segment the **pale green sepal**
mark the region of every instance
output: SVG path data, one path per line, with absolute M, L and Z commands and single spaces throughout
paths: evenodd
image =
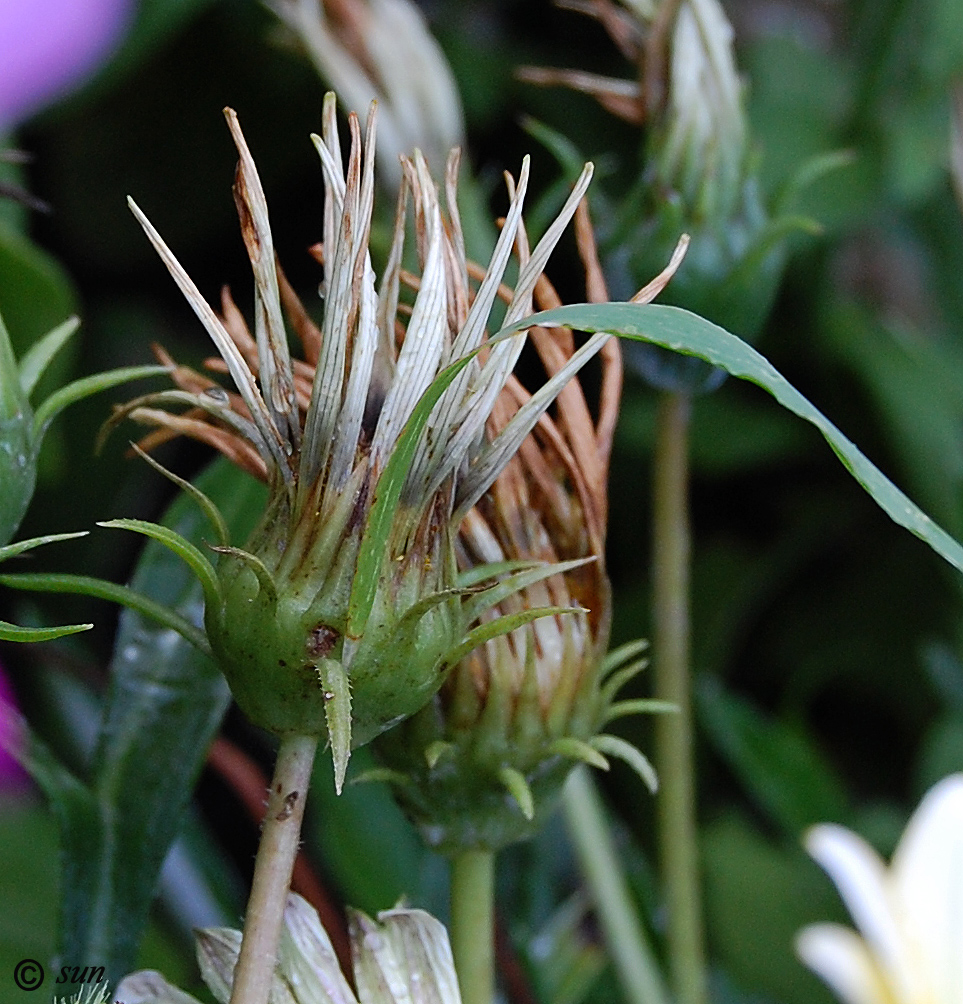
M 651 763 L 645 755 L 633 745 L 616 736 L 605 734 L 594 736 L 590 741 L 591 745 L 600 752 L 621 759 L 636 772 L 653 794 L 657 792 L 659 785 L 657 774 Z
M 641 659 L 623 667 L 611 675 L 600 690 L 600 701 L 605 704 L 611 702 L 618 691 L 648 666 L 648 659 Z
M 170 373 L 167 366 L 150 365 L 116 369 L 76 380 L 51 394 L 35 411 L 33 423 L 33 434 L 36 441 L 40 440 L 50 423 L 64 408 L 93 394 L 130 381 Z
M 444 662 L 449 665 L 454 665 L 461 659 L 480 645 L 494 638 L 508 633 L 537 619 L 548 616 L 569 614 L 581 611 L 587 613 L 583 608 L 571 606 L 572 607 L 541 607 L 505 615 L 480 625 L 465 635 L 462 641 L 447 652 L 444 657 Z
M 554 563 L 541 563 L 536 567 L 516 572 L 478 593 L 464 604 L 464 615 L 467 623 L 472 623 L 485 611 L 500 603 L 507 598 L 538 582 L 557 574 L 562 574 L 597 560 L 594 555 L 586 558 Z
M 272 574 L 263 561 L 253 554 L 241 548 L 226 545 L 224 546 L 214 546 L 210 549 L 216 553 L 234 558 L 249 568 L 255 576 L 262 591 L 270 604 L 276 605 L 278 601 L 278 594 L 277 585 Z
M 175 611 L 128 587 L 97 578 L 63 573 L 14 573 L 0 575 L 0 584 L 25 591 L 79 594 L 107 600 L 127 607 L 155 620 L 161 624 L 175 631 L 205 655 L 212 655 L 205 632 Z M 77 630 L 85 630 L 86 626 L 80 625 Z
M 509 793 L 514 798 L 526 820 L 532 820 L 534 816 L 534 802 L 531 790 L 524 776 L 515 768 L 508 766 L 503 766 L 497 774 Z
M 196 955 L 202 978 L 219 1004 L 229 1004 L 235 966 L 239 954 L 242 937 L 241 932 L 230 928 L 209 928 L 196 931 Z
M 513 561 L 495 562 L 474 566 L 458 573 L 456 580 L 456 585 L 461 588 L 471 588 L 489 580 L 494 580 L 503 575 L 525 570 L 539 566 L 545 563 L 535 560 L 515 560 Z
M 69 339 L 79 329 L 80 321 L 78 317 L 72 316 L 42 337 L 24 354 L 19 364 L 19 378 L 24 397 L 30 396 L 52 360 Z
M 355 996 L 341 971 L 336 953 L 315 909 L 297 894 L 289 894 L 284 914 L 284 919 L 278 951 L 278 966 L 285 981 L 294 989 L 298 1004 L 357 1004 Z
M 349 915 L 355 978 L 359 999 L 366 1004 L 462 1004 L 447 932 L 442 924 L 425 911 L 414 909 L 395 909 L 378 913 L 378 924 L 362 913 L 350 910 Z
M 386 767 L 373 767 L 347 781 L 349 785 L 355 785 L 371 783 L 385 783 L 397 785 L 409 786 L 413 783 L 410 777 L 402 772 Z
M 336 793 L 341 794 L 351 750 L 351 700 L 349 679 L 340 662 L 329 659 L 322 659 L 317 666 L 318 677 L 325 696 L 325 714 L 332 751 Z
M 212 606 L 218 604 L 221 598 L 220 588 L 215 571 L 212 565 L 200 550 L 181 535 L 172 530 L 155 523 L 134 519 L 117 519 L 97 523 L 100 527 L 125 529 L 142 534 L 158 541 L 184 560 L 198 577 L 204 593 L 206 602 Z
M 169 983 L 158 971 L 144 970 L 127 975 L 119 984 L 114 995 L 117 1001 L 127 1004 L 200 1004 L 195 998 Z
M 584 762 L 598 769 L 609 770 L 609 764 L 604 755 L 592 745 L 574 737 L 561 737 L 552 741 L 548 748 L 548 752 Z
M 193 499 L 202 510 L 215 531 L 219 544 L 226 547 L 230 545 L 230 535 L 223 517 L 215 504 L 205 493 L 190 482 L 175 474 L 139 447 L 136 443 L 130 444 L 135 452 L 155 470 L 176 485 Z
M 433 769 L 442 757 L 451 753 L 457 747 L 452 743 L 440 739 L 429 744 L 424 751 L 424 757 L 429 769 Z
M 638 714 L 648 714 L 679 713 L 679 706 L 674 702 L 656 699 L 644 699 L 629 699 L 617 702 L 609 706 L 603 717 L 603 724 L 607 724 L 618 718 Z
M 0 620 L 0 641 L 18 642 L 25 643 L 51 641 L 69 635 L 92 629 L 94 625 L 91 623 L 42 628 L 33 628 L 23 627 L 4 621 Z
M 90 531 L 77 531 L 79 532 L 64 533 L 31 538 L 11 544 L 0 546 L 0 562 L 8 559 L 44 544 L 79 538 L 87 535 Z
M 623 644 L 607 653 L 600 666 L 599 675 L 600 681 L 629 661 L 634 659 L 649 649 L 649 642 L 645 639 L 637 639 Z

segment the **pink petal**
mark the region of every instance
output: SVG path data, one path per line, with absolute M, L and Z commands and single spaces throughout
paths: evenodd
M 131 0 L 4 0 L 0 5 L 0 130 L 4 130 L 23 120 L 82 82 L 104 61 L 119 41 L 130 21 Z

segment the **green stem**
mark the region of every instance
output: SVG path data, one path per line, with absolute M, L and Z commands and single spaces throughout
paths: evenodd
M 656 697 L 676 703 L 679 713 L 655 716 L 656 767 L 660 778 L 660 791 L 657 802 L 663 890 L 668 915 L 668 945 L 673 989 L 679 1004 L 706 1004 L 706 988 L 698 865 L 689 656 L 689 575 L 690 543 L 688 509 L 688 437 L 691 403 L 687 395 L 665 391 L 660 399 L 657 421 L 654 480 L 653 621 L 653 659 Z
M 482 850 L 464 851 L 453 858 L 451 881 L 451 936 L 452 950 L 461 993 L 462 1004 L 492 1004 L 494 997 L 494 852 Z
M 580 766 L 571 771 L 564 790 L 563 804 L 569 831 L 575 845 L 584 875 L 590 889 L 597 917 L 628 1004 L 669 1004 L 669 997 L 655 958 L 631 898 L 613 839 L 606 822 L 602 802 L 587 768 Z
M 264 819 L 238 961 L 235 969 L 230 1004 L 268 1004 L 274 973 L 277 951 L 293 866 L 297 852 L 306 797 L 318 740 L 312 736 L 290 735 L 281 740 Z

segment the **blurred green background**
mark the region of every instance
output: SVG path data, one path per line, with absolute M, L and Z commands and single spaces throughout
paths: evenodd
M 888 855 L 920 794 L 939 777 L 963 767 L 963 611 L 957 574 L 882 514 L 820 439 L 756 388 L 730 381 L 695 403 L 692 452 L 693 585 L 701 850 L 714 1000 L 793 1003 L 828 1002 L 828 993 L 792 957 L 791 936 L 806 921 L 843 916 L 830 885 L 799 847 L 803 828 L 825 818 L 852 825 Z M 958 538 L 963 530 L 963 222 L 949 176 L 949 86 L 963 75 L 963 6 L 956 0 L 731 0 L 724 5 L 733 24 L 762 185 L 771 193 L 809 156 L 845 148 L 853 159 L 805 191 L 799 209 L 823 225 L 820 235 L 798 236 L 757 347 L 925 510 Z M 75 309 L 84 322 L 54 380 L 150 361 L 150 343 L 159 341 L 181 361 L 197 365 L 211 349 L 127 208 L 126 195 L 136 198 L 209 300 L 227 282 L 245 310 L 251 282 L 229 192 L 236 158 L 220 109 L 236 108 L 267 191 L 279 255 L 295 285 L 309 301 L 319 273 L 305 249 L 320 238 L 321 175 L 308 135 L 319 127 L 323 83 L 268 9 L 253 0 L 142 0 L 132 35 L 87 87 L 21 126 L 8 142 L 34 155 L 20 180 L 53 208 L 42 215 L 0 200 L 0 307 L 18 352 Z M 525 116 L 556 130 L 599 166 L 597 189 L 615 201 L 640 171 L 643 137 L 579 93 L 524 84 L 513 75 L 520 65 L 571 67 L 628 77 L 633 73 L 599 25 L 541 0 L 433 0 L 422 7 L 451 64 L 465 109 L 469 162 L 494 215 L 505 209 L 500 177 L 531 151 L 534 195 L 547 191 L 561 174 L 553 154 L 525 131 Z M 499 909 L 529 999 L 551 1004 L 618 999 L 580 901 L 572 854 L 559 822 L 534 843 L 503 855 Z M 51 644 L 0 648 L 0 657 L 37 732 L 82 777 L 91 750 L 118 614 L 104 602 L 2 591 L 0 617 L 22 623 L 96 622 L 95 630 Z M 400 893 L 443 914 L 445 868 L 424 853 L 383 791 L 354 788 L 337 804 L 323 775 L 307 846 L 332 899 L 383 909 Z M 168 484 L 124 452 L 130 429 L 115 433 L 95 458 L 93 441 L 119 391 L 74 406 L 55 426 L 43 447 L 40 486 L 19 536 L 83 529 L 115 516 L 158 519 L 174 494 Z M 610 569 L 615 589 L 615 642 L 649 631 L 650 481 L 655 395 L 629 372 L 611 478 Z M 50 958 L 55 940 L 56 832 L 38 797 L 22 793 L 0 807 L 0 981 L 19 957 Z M 189 835 L 223 913 L 236 921 L 257 831 L 222 778 L 203 774 Z M 643 914 L 658 945 L 662 921 L 653 879 L 652 802 L 635 777 L 617 767 L 601 781 Z M 35 552 L 23 570 L 75 571 L 124 582 L 139 558 L 138 540 L 99 528 L 84 539 Z M 167 886 L 141 961 L 193 986 L 187 928 L 194 915 Z M 549 269 L 567 301 L 583 299 L 580 267 L 569 239 Z M 159 455 L 182 476 L 193 476 L 211 459 L 202 448 L 178 442 Z M 230 713 L 227 734 L 263 765 L 270 759 L 265 740 Z M 645 721 L 620 722 L 622 734 L 648 749 Z M 395 203 L 386 195 L 377 209 L 387 221 Z M 650 692 L 644 673 L 633 697 Z

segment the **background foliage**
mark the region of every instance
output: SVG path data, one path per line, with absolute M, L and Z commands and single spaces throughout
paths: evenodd
M 695 404 L 693 443 L 694 627 L 702 862 L 714 993 L 718 1001 L 820 1002 L 829 996 L 792 956 L 792 935 L 805 922 L 840 913 L 831 887 L 798 846 L 805 825 L 831 819 L 855 827 L 888 854 L 913 805 L 932 781 L 963 766 L 963 624 L 958 577 L 922 544 L 891 523 L 844 471 L 819 437 L 753 387 L 730 381 Z M 772 193 L 810 155 L 847 148 L 853 160 L 806 192 L 801 209 L 824 226 L 821 235 L 799 237 L 757 348 L 946 529 L 963 535 L 963 222 L 949 182 L 949 85 L 963 74 L 963 7 L 955 0 L 732 0 L 724 5 L 734 25 L 763 185 Z M 43 217 L 0 201 L 0 306 L 18 353 L 75 308 L 84 324 L 54 380 L 147 361 L 152 340 L 193 365 L 210 353 L 205 338 L 126 209 L 125 195 L 136 197 L 209 299 L 227 282 L 243 305 L 250 284 L 230 191 L 235 155 L 219 109 L 236 108 L 267 189 L 279 252 L 293 283 L 310 299 L 318 271 L 305 251 L 320 235 L 321 184 L 308 133 L 318 128 L 322 85 L 306 60 L 286 42 L 272 13 L 253 0 L 143 0 L 133 32 L 118 55 L 84 91 L 21 127 L 15 143 L 36 156 L 24 179 L 54 210 Z M 555 157 L 524 130 L 529 115 L 565 136 L 600 167 L 599 190 L 614 198 L 628 190 L 640 166 L 640 135 L 581 95 L 523 84 L 513 74 L 519 65 L 570 66 L 627 77 L 632 74 L 599 26 L 541 0 L 464 0 L 423 6 L 456 74 L 466 112 L 470 161 L 497 214 L 504 206 L 499 174 L 532 150 L 536 196 L 560 177 Z M 117 611 L 93 600 L 2 592 L 0 618 L 26 623 L 96 622 L 95 631 L 42 646 L 4 647 L 0 655 L 35 731 L 76 776 L 96 791 L 106 752 L 97 724 L 114 652 Z M 517 1002 L 524 988 L 545 1004 L 614 999 L 615 988 L 585 917 L 570 849 L 560 821 L 502 861 L 502 925 L 522 982 L 505 981 Z M 327 764 L 320 764 L 307 847 L 331 899 L 379 910 L 405 891 L 416 904 L 444 913 L 445 867 L 422 850 L 383 790 L 364 785 L 335 800 Z M 206 768 L 139 961 L 190 984 L 189 926 L 238 916 L 257 831 L 223 774 Z M 171 488 L 141 462 L 125 459 L 122 433 L 95 459 L 92 445 L 109 404 L 99 396 L 77 406 L 52 429 L 44 448 L 40 486 L 20 537 L 80 529 L 117 516 L 158 519 L 171 499 Z M 616 643 L 648 632 L 650 464 L 654 394 L 628 376 L 611 485 L 610 562 L 616 597 Z M 10 795 L 0 816 L 0 886 L 8 917 L 0 927 L 0 975 L 23 956 L 49 958 L 55 944 L 55 834 L 46 809 L 26 795 Z M 635 777 L 616 768 L 603 784 L 642 912 L 658 945 L 661 917 L 652 875 L 652 804 Z M 125 582 L 141 554 L 135 537 L 97 529 L 84 539 L 33 553 L 24 570 L 74 571 Z M 570 244 L 550 269 L 566 300 L 582 299 L 580 271 Z M 263 765 L 271 760 L 265 739 L 229 712 L 226 735 Z M 162 450 L 163 461 L 187 477 L 210 462 L 202 449 L 178 443 Z M 645 726 L 630 719 L 622 733 L 646 750 Z

